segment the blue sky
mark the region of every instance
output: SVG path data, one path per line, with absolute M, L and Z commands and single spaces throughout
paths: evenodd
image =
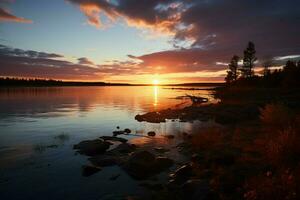
M 148 34 L 144 34 L 142 30 L 131 28 L 122 23 L 113 24 L 109 27 L 102 29 L 98 29 L 87 24 L 86 19 L 83 13 L 79 12 L 79 8 L 72 4 L 63 0 L 16 0 L 15 3 L 9 5 L 9 9 L 14 13 L 25 18 L 33 20 L 33 24 L 7 23 L 1 24 L 1 35 L 2 43 L 6 45 L 23 49 L 30 50 L 50 52 L 60 53 L 68 57 L 87 57 L 93 61 L 100 64 L 106 61 L 115 60 L 126 60 L 128 54 L 137 55 L 168 49 L 173 46 L 168 42 L 170 38 L 166 36 L 151 38 Z

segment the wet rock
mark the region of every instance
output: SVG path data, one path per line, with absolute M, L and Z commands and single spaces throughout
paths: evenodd
M 125 131 L 124 132 L 128 134 L 131 133 L 131 130 L 127 128 L 123 130 Z
M 194 200 L 202 200 L 207 199 L 208 195 L 209 195 L 210 191 L 209 183 L 206 181 L 198 179 L 192 179 L 187 181 L 182 185 L 181 190 L 182 188 L 182 193 L 184 196 L 184 198 Z
M 157 157 L 155 161 L 155 166 L 156 170 L 161 171 L 168 168 L 172 166 L 174 162 L 172 162 L 174 161 L 166 157 Z
M 93 166 L 85 165 L 83 165 L 82 168 L 82 176 L 83 176 L 87 177 L 92 175 L 100 171 L 101 169 L 101 168 Z
M 113 136 L 115 136 L 125 134 L 125 132 L 123 131 L 113 131 Z
M 145 121 L 152 123 L 156 123 L 165 122 L 166 120 L 165 116 L 158 112 L 151 112 L 147 113 L 143 115 L 137 115 L 136 114 L 135 119 L 140 122 Z
M 167 158 L 161 157 L 156 158 L 155 155 L 147 151 L 138 151 L 140 152 L 135 152 L 131 154 L 127 162 L 123 166 L 129 175 L 136 179 L 144 179 L 161 172 L 162 171 L 170 167 L 173 163 L 173 161 Z
M 126 164 L 125 163 L 125 168 L 128 173 L 128 174 L 137 179 L 142 179 L 150 176 L 153 172 L 153 164 L 155 161 L 155 156 L 149 152 L 147 151 L 139 151 L 141 152 L 136 152 L 131 155 L 128 160 Z
M 89 161 L 96 166 L 104 167 L 111 166 L 118 164 L 118 158 L 115 156 L 104 155 L 100 155 L 98 156 L 97 156 L 89 158 Z
M 115 128 L 120 129 L 120 127 L 118 126 Z
M 193 169 L 191 165 L 189 164 L 185 164 L 187 165 L 184 165 L 179 168 L 172 174 L 170 174 L 170 178 L 174 180 L 177 184 L 180 184 L 186 181 L 192 176 L 194 175 Z
M 162 147 L 158 147 L 154 148 L 155 151 L 159 153 L 164 153 L 169 151 L 169 150 Z
M 109 152 L 116 153 L 130 153 L 136 150 L 136 145 L 133 144 L 123 143 L 119 145 L 114 149 Z
M 83 141 L 73 146 L 74 149 L 77 149 L 80 154 L 84 154 L 88 156 L 92 156 L 103 153 L 110 147 L 111 143 L 105 141 L 99 140 L 101 139 L 98 139 L 94 140 L 89 140 Z
M 106 141 L 108 140 L 109 141 L 116 141 L 120 142 L 125 143 L 128 141 L 127 139 L 114 136 L 101 136 L 100 138 Z
M 166 138 L 170 139 L 174 139 L 176 137 L 173 135 L 165 135 Z
M 157 134 L 153 131 L 151 131 L 147 133 L 148 136 L 152 136 L 152 137 L 156 135 Z

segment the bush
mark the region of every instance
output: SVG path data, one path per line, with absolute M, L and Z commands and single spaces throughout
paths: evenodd
M 263 123 L 264 124 L 271 127 L 277 128 L 281 128 L 286 127 L 290 124 L 292 117 L 292 111 L 287 107 L 281 104 L 267 104 L 264 108 L 260 109 L 260 114 L 261 112 L 260 118 Z
M 299 199 L 299 177 L 300 173 L 299 167 L 294 170 L 287 169 L 281 170 L 275 174 L 270 171 L 268 171 L 264 174 L 250 178 L 246 183 L 244 189 L 245 187 L 244 199 L 249 200 L 264 200 L 268 199 L 277 200 L 284 200 L 282 199 L 290 200 L 294 200 Z
M 215 127 L 209 127 L 211 128 L 206 128 L 201 130 L 201 132 L 194 134 L 191 140 L 192 147 L 198 150 L 209 149 L 213 149 L 222 144 L 223 144 L 224 136 L 224 134 L 221 128 Z
M 266 147 L 266 156 L 270 163 L 276 165 L 276 166 L 283 165 L 292 165 L 298 161 L 299 161 L 300 155 L 300 146 L 299 144 L 300 138 L 295 129 L 293 128 L 289 128 L 282 131 L 280 131 L 279 135 L 267 142 Z

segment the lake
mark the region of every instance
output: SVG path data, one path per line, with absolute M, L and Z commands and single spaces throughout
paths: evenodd
M 103 168 L 99 173 L 89 177 L 82 177 L 81 172 L 81 166 L 88 163 L 87 157 L 75 153 L 72 148 L 74 144 L 86 139 L 95 139 L 103 135 L 112 135 L 112 131 L 117 130 L 117 125 L 121 129 L 130 128 L 134 134 L 125 137 L 135 144 L 141 144 L 154 143 L 158 145 L 168 145 L 166 141 L 158 137 L 165 134 L 176 134 L 182 132 L 193 132 L 204 124 L 200 122 L 180 122 L 176 120 L 169 120 L 165 123 L 156 123 L 138 122 L 134 119 L 135 115 L 167 108 L 183 107 L 189 105 L 189 101 L 176 98 L 187 94 L 198 95 L 209 98 L 210 102 L 215 101 L 211 95 L 211 90 L 184 90 L 168 89 L 163 86 L 113 86 L 111 87 L 61 87 L 39 88 L 20 88 L 0 89 L 0 199 L 117 199 L 125 195 L 134 195 L 144 191 L 139 182 L 132 179 L 118 167 Z M 154 131 L 159 135 L 155 140 L 140 136 L 147 135 L 147 131 Z M 117 180 L 111 181 L 109 177 L 121 174 Z

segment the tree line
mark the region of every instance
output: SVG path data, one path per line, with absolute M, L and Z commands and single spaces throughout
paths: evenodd
M 243 53 L 243 57 L 242 60 L 239 56 L 235 55 L 232 57 L 230 62 L 228 65 L 227 76 L 226 74 L 225 80 L 227 84 L 245 84 L 271 86 L 269 87 L 275 86 L 273 87 L 284 86 L 292 86 L 292 84 L 300 84 L 300 60 L 297 62 L 288 60 L 285 65 L 282 69 L 276 69 L 271 71 L 272 64 L 273 66 L 272 60 L 267 60 L 262 63 L 263 70 L 262 72 L 262 76 L 255 75 L 254 69 L 256 60 L 257 62 L 256 51 L 255 46 L 253 42 L 249 42 L 246 48 Z M 242 65 L 238 65 L 240 61 L 242 61 Z
M 83 82 L 69 81 L 65 81 L 49 79 L 40 79 L 34 78 L 36 79 L 26 78 L 9 78 L 11 77 L 1 78 L 0 76 L 0 87 L 24 87 L 22 86 L 29 87 L 41 87 L 70 86 L 105 86 L 114 85 L 123 86 L 128 85 L 130 84 L 116 83 L 94 82 Z

